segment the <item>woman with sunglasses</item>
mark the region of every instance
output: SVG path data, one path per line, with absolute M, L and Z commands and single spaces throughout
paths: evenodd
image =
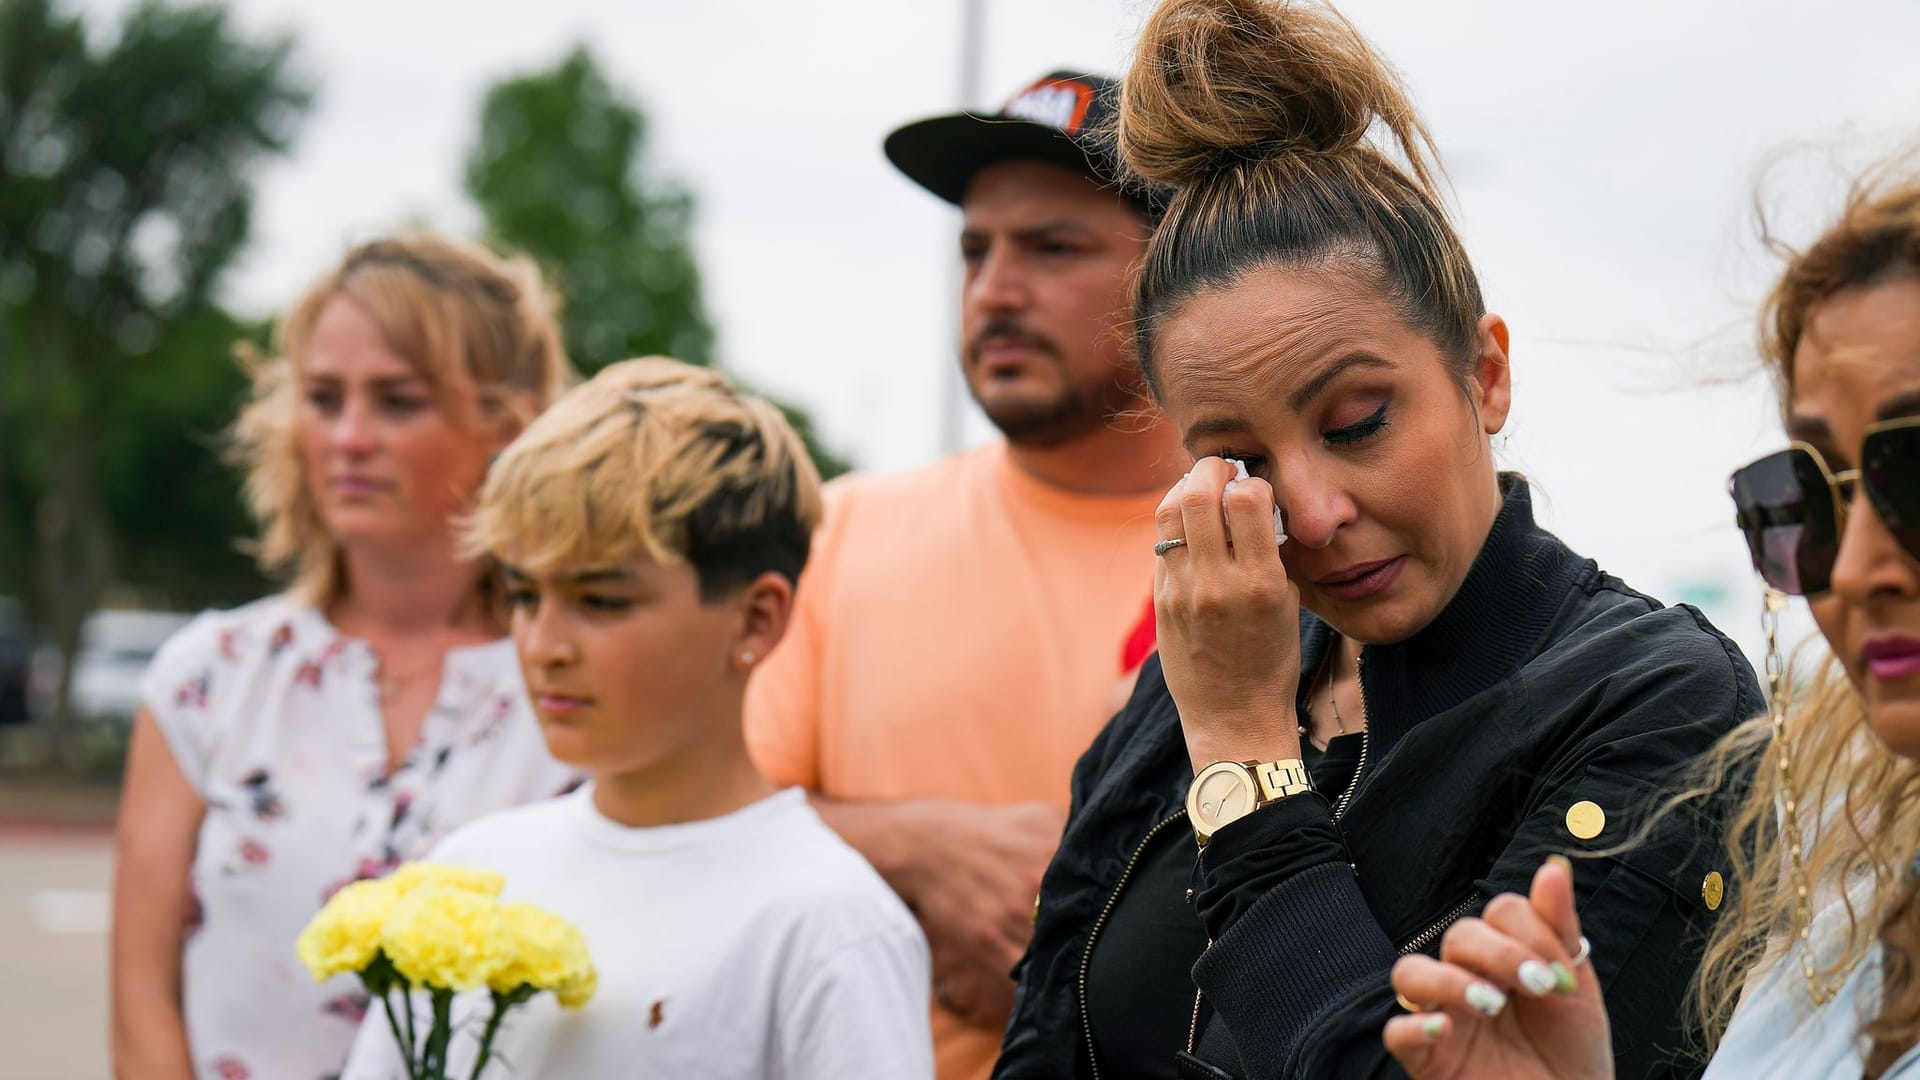
M 1762 345 L 1778 382 L 1791 446 L 1735 472 L 1730 488 L 1755 567 L 1767 584 L 1772 710 L 1729 736 L 1705 763 L 1700 790 L 1730 767 L 1757 760 L 1756 776 L 1728 833 L 1730 907 L 1715 928 L 1691 1004 L 1708 1042 L 1732 1016 L 1706 1074 L 1712 1080 L 1830 1080 L 1920 1075 L 1920 765 L 1920 175 L 1858 187 L 1837 224 L 1808 249 L 1792 257 L 1763 314 Z M 1474 995 L 1519 989 L 1523 967 L 1604 959 L 1598 943 L 1585 941 L 1564 864 L 1541 867 L 1527 896 L 1499 896 L 1480 919 L 1462 920 L 1444 938 L 1440 958 L 1410 957 L 1395 967 L 1393 985 L 1417 1009 L 1386 1024 L 1385 1044 L 1416 1078 L 1612 1078 L 1607 1015 L 1589 966 L 1578 967 L 1567 994 L 1517 995 L 1502 1015 L 1487 1018 L 1466 1005 Z M 1804 595 L 1833 656 L 1814 687 L 1789 701 L 1773 632 L 1783 593 Z
M 1473 267 L 1440 199 L 1430 141 L 1396 77 L 1336 11 L 1304 0 L 1165 0 L 1150 17 L 1122 92 L 1118 150 L 1138 174 L 1176 189 L 1138 273 L 1133 328 L 1144 375 L 1195 464 L 1159 507 L 1155 599 L 1159 646 L 1128 703 L 1075 767 L 1070 820 L 1044 880 L 997 1076 L 1356 1078 L 1396 1074 L 1378 1031 L 1396 1007 L 1387 975 L 1401 953 L 1433 949 L 1450 922 L 1526 881 L 1548 853 L 1617 847 L 1669 776 L 1763 706 L 1759 685 L 1737 650 L 1692 609 L 1663 607 L 1574 553 L 1534 521 L 1526 480 L 1498 471 L 1491 442 L 1511 408 L 1507 324 L 1486 308 Z M 1701 890 L 1717 866 L 1714 820 L 1671 821 L 1652 844 L 1580 868 L 1626 1072 L 1668 1076 L 1682 1036 L 1675 1019 L 1719 897 Z

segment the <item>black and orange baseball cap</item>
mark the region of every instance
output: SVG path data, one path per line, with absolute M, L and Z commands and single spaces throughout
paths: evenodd
M 1040 78 L 1013 95 L 995 115 L 964 113 L 933 117 L 906 124 L 889 134 L 882 145 L 889 160 L 904 174 L 943 200 L 959 205 L 974 174 L 986 166 L 1007 159 L 1040 160 L 1072 169 L 1113 188 L 1116 193 L 1151 215 L 1163 208 L 1166 192 L 1124 177 L 1112 142 L 1111 123 L 1118 104 L 1119 82 L 1102 76 L 1058 70 Z

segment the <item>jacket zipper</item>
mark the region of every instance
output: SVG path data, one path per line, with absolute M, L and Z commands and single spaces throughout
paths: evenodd
M 1364 683 L 1364 651 L 1357 662 L 1356 676 L 1363 707 L 1363 716 L 1369 719 L 1362 731 L 1362 743 L 1354 774 L 1347 788 L 1333 806 L 1333 815 L 1336 822 L 1342 819 L 1358 787 L 1369 757 L 1371 725 Z M 1459 917 L 1473 901 L 1469 899 L 1437 925 L 1430 928 L 1415 939 L 1416 944 L 1401 950 L 1403 955 L 1424 946 L 1430 935 L 1438 934 Z M 1187 1053 L 1194 1053 L 1197 1040 L 1197 1028 L 1204 991 L 1196 990 L 1191 1018 Z M 1088 1029 L 1089 1047 L 1091 1052 L 1090 1023 Z M 1084 1018 L 1084 971 L 1083 967 L 1083 1014 Z M 1209 938 L 1208 949 L 1213 944 Z
M 1477 897 L 1469 897 L 1435 923 L 1431 925 L 1398 949 L 1399 955 L 1411 955 L 1423 949 L 1473 907 Z M 1198 1023 L 1204 992 L 1196 991 L 1191 1017 L 1186 1052 L 1191 1055 L 1196 1050 Z M 1210 949 L 1213 942 L 1210 938 L 1206 946 Z
M 1183 808 L 1153 826 L 1135 849 L 1100 914 L 1091 928 L 1084 948 L 1078 982 L 1080 1012 L 1089 1056 L 1089 1063 L 1094 1080 L 1098 1080 L 1100 1074 L 1093 1041 L 1087 993 L 1087 982 L 1091 956 L 1096 940 L 1126 884 L 1149 844 L 1166 827 L 1187 817 L 1187 811 Z
M 1470 896 L 1399 948 L 1400 955 L 1410 955 L 1423 949 L 1472 908 L 1478 897 Z M 1368 759 L 1369 740 L 1371 721 L 1364 729 L 1360 756 L 1352 782 L 1335 807 L 1336 821 L 1342 817 L 1357 788 Z M 1363 714 L 1371 716 L 1367 704 L 1364 676 L 1365 655 L 1363 650 L 1358 661 L 1359 690 L 1362 698 Z
M 1190 1023 L 1189 1036 L 1186 1048 L 1186 1052 L 1190 1055 L 1194 1053 L 1196 1048 L 1198 1023 L 1204 991 L 1196 990 Z M 1207 949 L 1211 948 L 1213 941 L 1210 937 L 1207 943 Z
M 1365 724 L 1363 728 L 1360 755 L 1350 784 L 1334 805 L 1334 815 L 1336 822 L 1342 818 L 1358 787 L 1368 761 L 1370 745 L 1371 722 L 1364 682 L 1364 652 L 1362 652 L 1356 666 L 1356 675 L 1359 692 L 1362 700 L 1362 711 Z
M 1470 910 L 1479 897 L 1470 896 L 1432 925 L 1431 925 L 1400 947 L 1398 951 L 1402 955 L 1411 955 L 1425 948 L 1450 926 Z

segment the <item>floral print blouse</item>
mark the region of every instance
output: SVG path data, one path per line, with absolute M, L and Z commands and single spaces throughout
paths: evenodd
M 182 771 L 207 805 L 192 865 L 182 978 L 184 1021 L 197 1075 L 215 1080 L 319 1080 L 338 1074 L 369 1003 L 351 975 L 316 984 L 294 955 L 296 935 L 330 895 L 349 881 L 382 875 L 403 861 L 424 856 L 444 834 L 487 813 L 552 796 L 577 784 L 574 773 L 549 757 L 529 705 L 510 639 L 452 650 L 446 658 L 440 690 L 413 749 L 391 773 L 371 648 L 340 633 L 312 608 L 276 595 L 230 611 L 204 613 L 163 645 L 142 681 L 141 695 Z

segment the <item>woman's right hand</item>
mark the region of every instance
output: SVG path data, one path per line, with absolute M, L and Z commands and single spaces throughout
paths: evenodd
M 1301 756 L 1294 701 L 1300 676 L 1298 595 L 1277 552 L 1273 489 L 1261 478 L 1237 480 L 1229 463 L 1218 456 L 1198 459 L 1190 473 L 1173 486 L 1156 511 L 1156 529 L 1161 542 L 1180 541 L 1157 559 L 1154 588 L 1157 646 L 1167 687 L 1176 707 L 1195 772 L 1216 761 L 1267 761 Z
M 1482 918 L 1460 920 L 1443 937 L 1440 960 L 1417 954 L 1401 959 L 1392 970 L 1392 986 L 1404 1001 L 1421 1005 L 1420 1011 L 1390 1019 L 1383 1032 L 1384 1044 L 1415 1080 L 1611 1080 L 1614 1074 L 1608 1018 L 1591 963 L 1575 962 L 1581 940 L 1569 864 L 1556 856 L 1536 873 L 1529 897 L 1503 893 L 1488 904 Z

